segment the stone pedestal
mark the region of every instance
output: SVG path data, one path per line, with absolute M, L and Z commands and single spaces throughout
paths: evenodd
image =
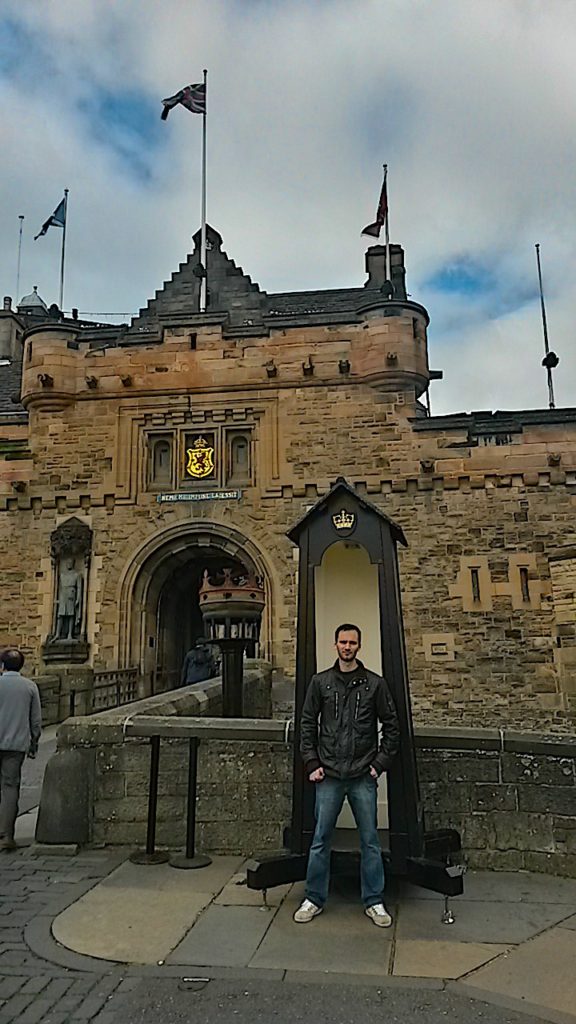
M 47 640 L 42 647 L 42 658 L 45 664 L 57 663 L 74 664 L 81 664 L 87 661 L 89 654 L 89 646 L 87 642 L 83 640 L 67 640 L 56 639 L 52 640 Z

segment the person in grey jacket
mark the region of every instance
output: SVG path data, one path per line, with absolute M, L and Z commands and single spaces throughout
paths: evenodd
M 391 764 L 399 746 L 399 725 L 394 703 L 385 679 L 368 670 L 357 657 L 361 643 L 361 631 L 356 625 L 345 623 L 335 630 L 335 644 L 338 657 L 333 667 L 312 677 L 303 706 L 300 727 L 300 750 L 310 782 L 315 783 L 315 806 L 316 826 L 309 853 L 304 901 L 294 915 L 296 923 L 307 923 L 321 912 L 328 895 L 332 835 L 345 798 L 349 801 L 359 831 L 361 848 L 361 893 L 366 915 L 379 927 L 390 927 L 392 919 L 383 903 L 385 880 L 381 848 L 377 831 L 377 779 Z
M 0 665 L 3 670 L 0 679 L 0 851 L 15 850 L 14 832 L 18 809 L 22 765 L 26 755 L 35 756 L 41 732 L 41 709 L 39 692 L 35 683 L 19 674 L 25 659 L 20 651 L 14 648 L 7 648 L 0 653 Z

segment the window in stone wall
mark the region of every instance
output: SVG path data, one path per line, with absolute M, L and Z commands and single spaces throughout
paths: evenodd
M 462 609 L 467 612 L 492 612 L 492 584 L 487 555 L 476 555 L 474 556 L 461 556 L 460 561 L 460 568 L 455 581 L 449 584 L 449 597 L 458 598 L 462 601 Z
M 154 487 L 170 487 L 172 483 L 173 441 L 172 437 L 168 435 L 162 436 L 150 436 L 148 440 L 149 442 L 149 478 L 150 484 Z
M 250 436 L 249 432 L 230 432 L 227 437 L 227 455 L 228 461 L 227 482 L 231 484 L 248 484 L 251 479 Z
M 529 578 L 528 567 L 520 567 L 519 570 L 522 599 L 524 603 L 530 603 Z

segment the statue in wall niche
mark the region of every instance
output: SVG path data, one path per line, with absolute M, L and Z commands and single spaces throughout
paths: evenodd
M 75 568 L 75 559 L 72 555 L 64 558 L 59 568 L 57 596 L 56 629 L 56 639 L 61 640 L 73 640 L 79 637 L 82 621 L 84 581 L 82 574 Z
M 86 612 L 92 545 L 92 531 L 86 522 L 74 517 L 63 522 L 51 535 L 51 552 L 54 576 L 52 627 L 43 647 L 44 660 L 62 660 L 85 661 L 88 654 Z

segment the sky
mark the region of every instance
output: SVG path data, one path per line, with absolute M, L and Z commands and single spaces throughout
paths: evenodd
M 69 188 L 65 306 L 102 321 L 119 322 L 138 312 L 186 258 L 200 223 L 201 118 L 178 106 L 163 123 L 161 100 L 208 73 L 208 221 L 222 234 L 226 253 L 267 292 L 362 286 L 365 280 L 363 227 L 375 218 L 383 166 L 387 162 L 391 241 L 404 246 L 409 295 L 429 309 L 430 366 L 445 373 L 431 388 L 432 414 L 480 410 L 544 408 L 548 405 L 535 245 L 540 244 L 550 345 L 561 359 L 554 376 L 557 407 L 576 405 L 575 291 L 576 239 L 576 2 L 572 0 L 162 0 L 2 0 L 0 7 L 0 289 L 15 297 L 20 216 L 24 214 L 19 299 L 35 286 L 48 304 L 58 300 L 61 229 L 53 227 L 39 240 L 32 240 Z

